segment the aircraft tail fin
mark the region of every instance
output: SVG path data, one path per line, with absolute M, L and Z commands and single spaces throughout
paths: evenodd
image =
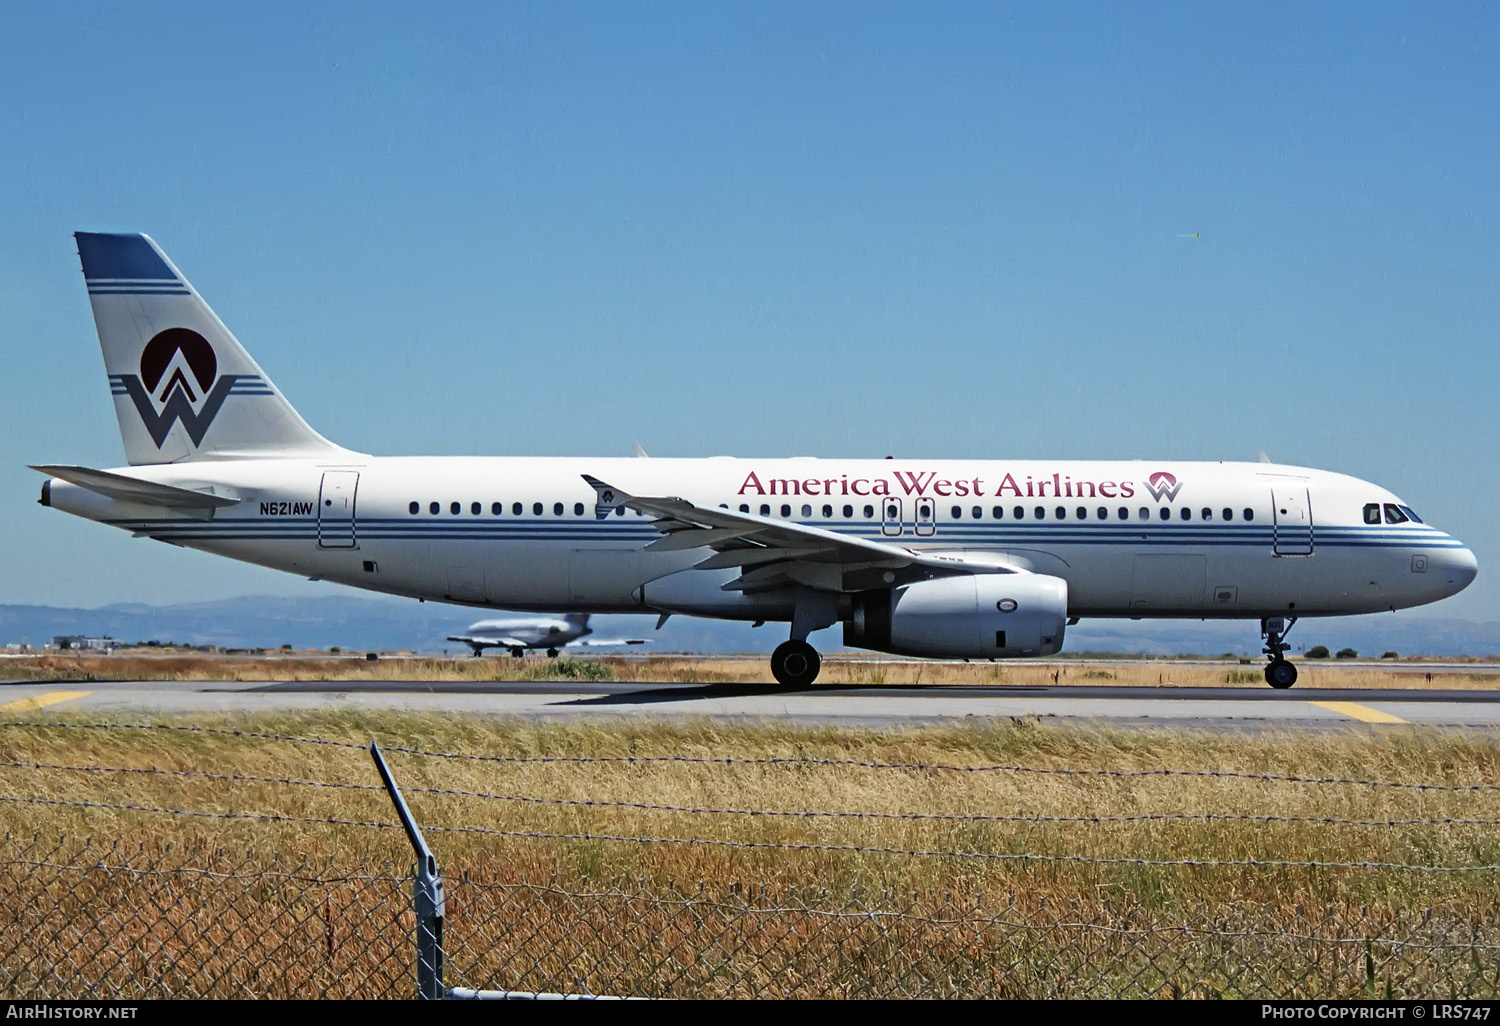
M 129 464 L 137 465 L 208 459 L 355 456 L 316 433 L 300 416 L 154 241 L 144 234 L 74 233 Z

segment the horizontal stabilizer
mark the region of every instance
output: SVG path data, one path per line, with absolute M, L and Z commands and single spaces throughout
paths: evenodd
M 116 500 L 179 509 L 213 509 L 236 505 L 241 499 L 220 496 L 185 488 L 146 481 L 115 473 L 77 466 L 59 465 L 33 465 L 32 469 Z

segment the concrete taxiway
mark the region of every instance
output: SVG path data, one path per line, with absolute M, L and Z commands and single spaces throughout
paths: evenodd
M 106 681 L 0 684 L 0 720 L 37 713 L 192 715 L 327 710 L 394 710 L 555 720 L 586 717 L 719 718 L 861 725 L 919 724 L 985 716 L 1119 725 L 1322 728 L 1360 724 L 1429 725 L 1486 730 L 1500 728 L 1500 690 L 1300 689 L 1277 691 L 1263 687 L 972 686 L 820 686 L 791 690 L 763 684 L 512 682 L 439 682 L 415 680 L 363 682 L 313 681 L 292 682 Z

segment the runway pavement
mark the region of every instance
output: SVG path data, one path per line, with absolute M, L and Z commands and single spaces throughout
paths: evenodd
M 815 686 L 798 690 L 760 684 L 724 684 L 525 682 L 437 682 L 416 680 L 388 682 L 144 682 L 106 681 L 0 684 L 0 720 L 36 713 L 193 715 L 311 710 L 399 710 L 546 719 L 630 717 L 668 718 L 697 717 L 866 725 L 919 724 L 980 716 L 1121 725 L 1324 728 L 1364 724 L 1431 725 L 1489 730 L 1500 727 L 1500 690 L 1300 689 L 1277 691 L 1263 687 L 979 686 Z

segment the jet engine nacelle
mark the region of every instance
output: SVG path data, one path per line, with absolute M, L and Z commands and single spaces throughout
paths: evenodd
M 978 574 L 940 578 L 883 591 L 865 592 L 854 596 L 852 614 L 845 624 L 844 643 L 849 646 L 911 656 L 961 658 L 996 658 L 1052 655 L 1062 649 L 1067 618 L 1067 583 L 1058 577 L 1034 574 Z

